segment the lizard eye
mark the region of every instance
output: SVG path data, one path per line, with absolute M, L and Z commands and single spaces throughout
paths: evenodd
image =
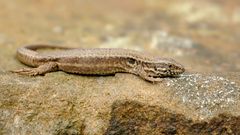
M 159 69 L 156 67 L 154 67 L 154 70 L 157 71 Z
M 128 63 L 134 65 L 136 62 L 134 59 L 130 58 L 128 61 Z
M 136 60 L 132 58 L 129 58 L 127 62 L 127 65 L 131 66 L 129 67 L 134 67 L 136 64 Z

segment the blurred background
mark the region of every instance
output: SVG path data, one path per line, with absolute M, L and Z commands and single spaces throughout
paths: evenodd
M 188 71 L 197 72 L 240 72 L 240 65 L 239 61 L 240 55 L 240 1 L 236 0 L 203 0 L 199 1 L 185 0 L 172 0 L 168 1 L 162 0 L 105 0 L 103 1 L 97 0 L 12 0 L 0 0 L 0 68 L 6 70 L 10 67 L 14 67 L 18 64 L 14 58 L 16 48 L 20 47 L 26 44 L 38 44 L 38 43 L 87 48 L 87 47 L 122 48 L 127 48 L 136 50 L 149 52 L 162 57 L 171 57 L 185 65 Z

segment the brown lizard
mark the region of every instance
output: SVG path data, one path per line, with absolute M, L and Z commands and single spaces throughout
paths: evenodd
M 31 45 L 22 47 L 17 50 L 17 59 L 23 63 L 27 65 L 36 68 L 24 68 L 19 70 L 15 70 L 11 72 L 33 76 L 40 75 L 44 75 L 45 73 L 57 71 L 62 71 L 70 73 L 92 75 L 107 75 L 114 74 L 119 72 L 123 72 L 130 73 L 137 75 L 148 81 L 152 82 L 161 81 L 161 77 L 169 77 L 178 75 L 184 72 L 185 70 L 183 66 L 172 59 L 168 58 L 161 58 L 152 56 L 145 53 L 127 49 L 111 48 L 102 48 L 82 49 L 62 47 L 47 45 Z M 39 53 L 35 51 L 38 49 L 45 49 L 43 48 L 62 49 L 60 50 L 51 52 Z

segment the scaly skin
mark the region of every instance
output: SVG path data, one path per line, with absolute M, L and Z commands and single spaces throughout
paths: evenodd
M 46 73 L 56 71 L 62 71 L 70 73 L 92 75 L 105 75 L 114 74 L 119 72 L 123 72 L 130 73 L 137 75 L 148 81 L 153 82 L 161 81 L 161 77 L 175 76 L 180 74 L 184 72 L 185 70 L 183 66 L 172 59 L 162 58 L 156 57 L 140 52 L 126 49 L 112 48 L 103 48 L 81 49 L 53 46 L 47 45 L 31 45 L 17 49 L 17 59 L 23 63 L 29 66 L 36 67 L 34 68 L 25 68 L 18 70 L 11 71 L 13 72 L 26 75 L 34 76 L 39 75 L 43 75 Z M 62 49 L 51 52 L 39 53 L 35 51 L 38 49 L 45 49 L 43 48 Z

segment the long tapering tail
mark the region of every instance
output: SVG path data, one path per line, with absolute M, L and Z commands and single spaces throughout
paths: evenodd
M 52 59 L 45 56 L 40 55 L 36 50 L 41 49 L 74 49 L 72 48 L 64 47 L 60 46 L 48 45 L 37 44 L 35 45 L 28 45 L 17 49 L 17 51 L 16 56 L 18 60 L 27 65 L 30 66 L 34 67 L 39 66 L 40 63 L 46 61 L 50 61 L 48 60 Z

